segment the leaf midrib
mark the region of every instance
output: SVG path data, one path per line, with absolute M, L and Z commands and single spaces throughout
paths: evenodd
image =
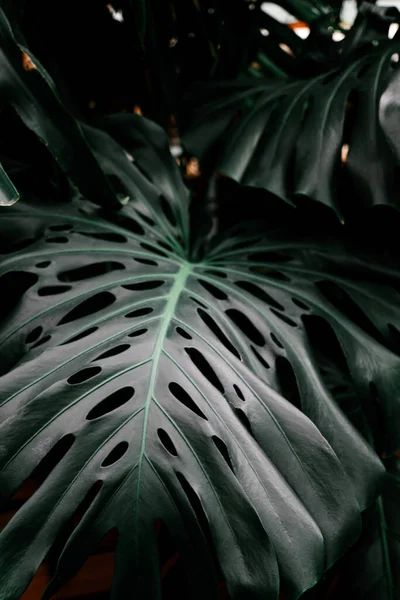
M 171 289 L 155 344 L 153 354 L 151 358 L 152 363 L 147 394 L 144 406 L 144 411 L 141 448 L 138 463 L 138 471 L 136 497 L 136 542 L 139 529 L 139 515 L 140 491 L 143 461 L 146 455 L 147 428 L 151 403 L 153 399 L 154 389 L 157 377 L 160 358 L 163 352 L 166 336 L 171 322 L 175 314 L 176 306 L 185 287 L 186 281 L 193 269 L 194 265 L 187 262 L 184 262 L 175 276 L 175 281 Z M 138 549 L 138 542 L 135 547 Z

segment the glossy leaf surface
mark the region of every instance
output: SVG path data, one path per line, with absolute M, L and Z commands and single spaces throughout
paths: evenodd
M 108 219 L 88 204 L 85 208 L 18 207 L 3 214 L 2 225 L 10 230 L 13 222 L 26 223 L 26 232 L 37 241 L 4 257 L 1 266 L 2 295 L 9 297 L 9 314 L 1 327 L 2 368 L 1 388 L 2 496 L 8 499 L 57 443 L 66 453 L 36 493 L 17 513 L 0 536 L 3 567 L 0 589 L 10 599 L 18 598 L 61 530 L 96 482 L 102 481 L 102 488 L 65 546 L 51 590 L 70 577 L 109 529 L 119 528 L 114 597 L 122 597 L 125 587 L 158 596 L 160 587 L 154 521 L 162 518 L 181 550 L 194 598 L 215 593 L 214 551 L 232 598 L 276 596 L 280 586 L 291 599 L 315 583 L 325 568 L 341 555 L 358 534 L 358 513 L 374 499 L 381 470 L 379 461 L 335 405 L 319 373 L 301 318 L 306 313 L 320 314 L 329 321 L 340 339 L 361 390 L 373 380 L 380 392 L 389 425 L 398 406 L 390 402 L 398 373 L 398 357 L 360 328 L 322 295 L 316 282 L 328 279 L 325 251 L 320 246 L 276 237 L 262 241 L 241 239 L 218 248 L 201 263 L 192 264 L 162 239 L 154 206 L 133 202 Z M 341 278 L 336 280 L 380 326 L 379 317 L 395 321 L 380 289 Z M 298 383 L 302 413 L 283 397 L 282 364 L 290 363 Z M 164 205 L 166 231 L 177 232 L 172 207 Z

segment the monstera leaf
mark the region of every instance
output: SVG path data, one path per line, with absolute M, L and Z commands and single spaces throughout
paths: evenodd
M 288 594 L 293 598 L 316 581 L 322 570 L 340 555 L 357 534 L 357 500 L 364 507 L 373 497 L 379 467 L 373 455 L 335 407 L 318 376 L 299 323 L 305 302 L 320 304 L 319 295 L 310 293 L 307 279 L 300 294 L 294 280 L 267 267 L 267 260 L 254 258 L 253 270 L 243 269 L 240 258 L 265 250 L 265 244 L 241 250 L 233 263 L 222 249 L 203 264 L 191 264 L 164 245 L 158 245 L 147 215 L 129 207 L 107 222 L 88 208 L 87 216 L 75 209 L 21 208 L 4 215 L 2 222 L 9 229 L 13 220 L 24 221 L 37 242 L 4 258 L 1 269 L 3 294 L 21 293 L 21 302 L 1 327 L 3 374 L 1 382 L 2 497 L 10 497 L 45 456 L 61 444 L 64 456 L 40 488 L 18 512 L 0 536 L 3 564 L 1 589 L 5 597 L 17 599 L 49 549 L 59 529 L 100 480 L 101 489 L 63 551 L 52 590 L 76 570 L 99 539 L 114 526 L 119 532 L 115 596 L 122 595 L 127 586 L 157 594 L 159 583 L 154 521 L 161 518 L 176 538 L 187 563 L 194 594 L 200 595 L 213 589 L 213 555 L 207 535 L 210 527 L 216 553 L 232 597 L 261 597 L 278 589 L 278 567 Z M 349 479 L 332 449 L 313 424 L 276 392 L 276 366 L 286 355 L 292 363 L 304 393 L 304 406 L 337 449 Z M 348 335 L 346 319 L 341 316 L 344 339 Z M 282 247 L 282 242 L 271 243 L 270 252 Z M 281 303 L 294 305 L 288 312 Z M 9 296 L 10 309 L 17 298 Z M 386 359 L 391 353 L 380 349 Z
M 270 79 L 242 80 L 197 86 L 190 97 L 195 106 L 193 117 L 189 122 L 184 141 L 188 149 L 202 159 L 209 158 L 211 149 L 218 154 L 217 169 L 245 185 L 264 188 L 290 203 L 304 195 L 332 208 L 342 217 L 349 209 L 346 203 L 360 203 L 364 206 L 388 205 L 399 206 L 395 192 L 398 173 L 399 142 L 398 137 L 398 103 L 397 99 L 399 43 L 395 40 L 379 40 L 375 49 L 369 42 L 369 52 L 354 52 L 339 67 L 310 78 L 275 81 Z
M 327 319 L 341 342 L 358 389 L 368 397 L 371 381 L 377 391 L 388 430 L 387 448 L 398 448 L 397 414 L 398 357 L 390 348 L 390 331 L 396 327 L 396 272 L 367 261 L 351 259 L 341 246 L 279 235 L 231 237 L 223 240 L 201 260 L 192 261 L 187 230 L 187 202 L 179 200 L 175 173 L 162 175 L 145 189 L 116 214 L 99 210 L 89 203 L 59 206 L 19 205 L 4 211 L 1 221 L 4 256 L 0 268 L 4 320 L 1 327 L 1 498 L 10 499 L 28 476 L 52 455 L 59 459 L 36 493 L 21 507 L 0 535 L 2 562 L 0 591 L 8 599 L 18 599 L 65 525 L 84 503 L 87 510 L 65 545 L 46 598 L 74 574 L 107 531 L 117 527 L 119 536 L 112 597 L 123 598 L 127 591 L 159 598 L 160 580 L 154 523 L 161 518 L 182 554 L 192 597 L 214 596 L 220 568 L 232 598 L 275 597 L 280 587 L 288 598 L 295 598 L 314 583 L 357 537 L 359 511 L 373 501 L 382 470 L 379 460 L 336 406 L 321 376 L 303 322 L 315 315 Z M 126 167 L 122 167 L 122 149 L 103 133 L 91 130 L 105 165 L 112 162 L 125 183 L 135 165 L 125 155 Z M 348 295 L 381 333 L 374 336 L 339 308 L 334 294 Z M 288 368 L 298 382 L 300 410 L 283 397 Z M 144 163 L 152 152 L 141 145 Z

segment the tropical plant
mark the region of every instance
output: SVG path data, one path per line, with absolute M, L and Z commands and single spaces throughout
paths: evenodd
M 270 79 L 243 79 L 196 86 L 190 104 L 194 112 L 184 139 L 188 148 L 201 159 L 212 147 L 217 154 L 217 169 L 245 185 L 264 188 L 290 203 L 305 195 L 334 209 L 341 218 L 348 215 L 355 202 L 357 210 L 376 205 L 398 205 L 397 193 L 399 145 L 396 108 L 398 104 L 398 70 L 399 50 L 398 33 L 388 40 L 389 26 L 398 24 L 400 15 L 396 9 L 376 10 L 364 4 L 353 28 L 341 42 L 334 42 L 330 36 L 323 47 L 326 53 L 323 61 L 313 46 L 297 39 L 291 52 L 289 73 L 296 72 L 296 77 L 286 77 L 283 72 L 279 83 Z M 289 45 L 296 36 L 292 33 Z
M 310 38 L 297 45 L 298 78 L 279 44 L 295 43 L 294 32 L 260 11 L 261 3 L 198 2 L 189 3 L 121 2 L 126 20 L 138 41 L 137 57 L 149 61 L 148 87 L 140 92 L 141 108 L 160 124 L 142 116 L 81 108 L 88 101 L 81 90 L 75 99 L 44 51 L 45 47 L 20 4 L 5 1 L 0 11 L 0 85 L 4 131 L 0 154 L 3 162 L 1 232 L 0 292 L 2 296 L 0 406 L 0 498 L 5 507 L 32 475 L 40 484 L 0 532 L 0 598 L 18 600 L 45 559 L 52 555 L 53 577 L 42 598 L 51 598 L 79 569 L 110 530 L 118 536 L 111 598 L 162 598 L 160 525 L 181 558 L 181 583 L 190 598 L 220 597 L 222 583 L 230 599 L 320 597 L 349 588 L 349 572 L 354 597 L 394 599 L 398 593 L 398 521 L 395 508 L 399 487 L 397 452 L 400 447 L 399 271 L 395 235 L 397 198 L 387 192 L 397 176 L 397 39 L 387 40 L 387 28 L 397 20 L 397 12 L 365 7 L 340 47 L 326 33 L 340 27 L 338 7 L 288 0 L 282 4 L 310 24 Z M 194 49 L 171 58 L 158 51 L 174 32 L 161 29 L 173 7 L 172 25 L 199 38 Z M 184 151 L 176 163 L 164 129 L 172 110 L 183 132 Z M 275 77 L 242 81 L 257 56 Z M 191 152 L 201 159 L 202 176 L 191 179 L 184 176 Z M 223 93 L 190 116 L 193 107 L 216 90 Z M 225 50 L 240 30 L 244 36 L 231 58 Z M 267 19 L 270 40 L 265 45 L 259 34 Z M 372 223 L 358 209 L 374 205 Z M 344 143 L 351 147 L 342 167 L 339 160 Z M 210 83 L 188 91 L 194 80 L 204 78 Z M 154 106 L 155 91 L 160 89 L 161 107 Z M 204 15 L 216 17 L 216 32 Z M 320 48 L 332 48 L 324 62 Z M 223 77 L 237 78 L 229 83 L 212 81 Z M 347 218 L 344 228 L 333 212 Z M 218 175 L 220 170 L 242 185 Z

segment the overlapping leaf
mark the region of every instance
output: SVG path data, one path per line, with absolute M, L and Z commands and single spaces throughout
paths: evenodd
M 365 206 L 388 205 L 399 206 L 395 190 L 398 177 L 397 102 L 395 93 L 397 77 L 398 41 L 381 41 L 377 48 L 361 54 L 356 54 L 341 67 L 308 79 L 279 81 L 266 80 L 229 82 L 210 85 L 203 90 L 195 89 L 191 100 L 197 107 L 184 139 L 187 147 L 201 158 L 214 147 L 219 156 L 218 169 L 243 184 L 267 189 L 288 202 L 295 202 L 299 196 L 307 196 L 332 208 L 340 215 L 347 214 L 343 199 Z
M 350 594 L 352 598 L 359 600 L 394 600 L 400 596 L 400 521 L 398 508 L 400 500 L 400 462 L 398 454 L 385 461 L 386 471 L 382 494 L 363 514 L 362 534 L 354 546 L 331 571 L 327 576 L 327 584 L 331 592 L 326 597 L 338 597 L 342 594 Z M 319 357 L 321 371 L 328 386 L 336 400 L 356 427 L 370 443 L 378 449 L 381 445 L 381 440 L 384 430 L 380 419 L 379 406 L 366 406 L 357 393 L 353 382 L 347 373 L 333 361 Z M 315 589 L 315 595 L 311 592 L 311 598 L 325 597 L 322 592 Z
M 381 498 L 367 511 L 363 520 L 363 533 L 355 548 L 351 552 L 346 562 L 343 582 L 352 597 L 358 600 L 370 599 L 385 600 L 394 600 L 399 597 L 400 591 L 399 571 L 400 563 L 400 519 L 399 515 L 400 489 L 399 466 L 397 458 L 387 474 L 384 490 Z
M 0 62 L 1 66 L 0 89 L 2 103 L 7 103 L 13 106 L 25 125 L 41 139 L 82 194 L 97 203 L 112 207 L 118 206 L 117 197 L 95 159 L 79 124 L 63 105 L 51 79 L 40 63 L 25 46 L 21 34 L 16 26 L 18 41 L 2 7 L 0 9 Z

